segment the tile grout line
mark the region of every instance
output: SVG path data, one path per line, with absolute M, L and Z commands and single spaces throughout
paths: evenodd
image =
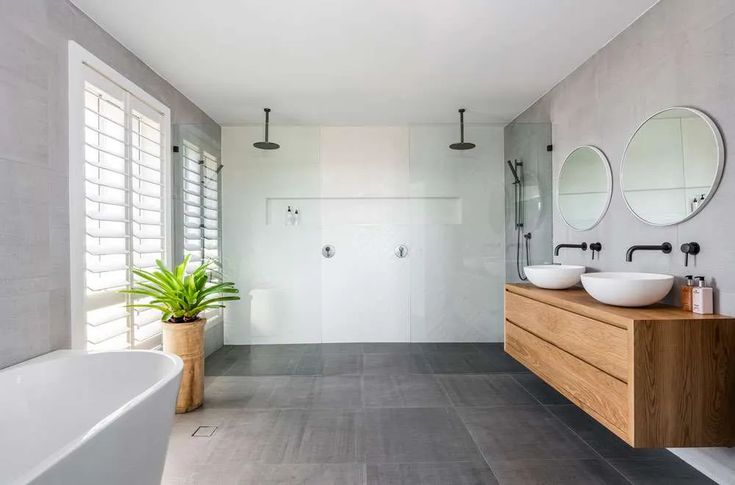
M 549 409 L 546 404 L 543 403 L 534 395 L 519 381 L 512 375 L 512 379 L 532 397 L 544 410 L 569 431 L 589 448 L 605 463 L 626 480 L 627 482 L 632 484 L 631 480 L 613 465 L 604 457 L 589 443 L 585 440 L 569 426 L 565 423 Z
M 445 385 L 440 378 L 443 374 L 434 374 L 432 375 L 440 387 L 445 396 L 450 404 L 450 406 L 456 408 L 457 404 L 455 403 Z
M 586 446 L 592 450 L 594 454 L 598 456 L 600 460 L 601 460 L 609 466 L 629 483 L 633 484 L 633 482 L 624 474 L 604 457 L 596 449 L 569 426 L 565 423 L 545 405 L 539 402 L 544 411 L 550 415 L 563 426 L 567 429 L 576 437 L 583 442 Z M 574 405 L 573 403 L 570 405 Z
M 469 435 L 477 451 L 483 459 L 491 473 L 496 482 L 500 483 L 496 474 L 487 458 L 485 454 L 482 450 L 462 416 L 457 410 L 457 406 L 452 406 L 452 407 L 459 419 L 468 435 Z

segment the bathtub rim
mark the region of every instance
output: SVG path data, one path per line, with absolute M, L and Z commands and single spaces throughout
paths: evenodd
M 151 354 L 168 359 L 173 365 L 172 369 L 163 377 L 98 421 L 94 425 L 77 436 L 17 477 L 11 484 L 22 484 L 27 483 L 35 479 L 92 439 L 131 410 L 137 407 L 149 397 L 180 376 L 183 369 L 183 361 L 179 356 L 161 351 L 140 349 L 94 351 L 61 349 L 49 352 L 0 370 L 0 374 L 25 367 L 59 359 L 71 358 L 79 356 L 124 353 L 144 353 Z M 171 406 L 172 418 L 175 410 L 175 399 Z

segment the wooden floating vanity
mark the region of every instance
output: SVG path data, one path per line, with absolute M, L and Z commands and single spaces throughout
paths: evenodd
M 624 308 L 600 304 L 582 289 L 544 290 L 525 284 L 507 284 L 505 290 L 505 350 L 545 381 L 630 445 L 636 447 L 735 446 L 735 318 L 717 315 L 698 315 L 663 304 L 642 308 Z

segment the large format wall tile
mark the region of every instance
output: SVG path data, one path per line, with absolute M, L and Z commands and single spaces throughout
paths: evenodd
M 704 0 L 694 3 L 683 0 L 660 1 L 623 32 L 519 116 L 511 126 L 539 122 L 551 122 L 553 138 L 553 173 L 555 186 L 564 157 L 576 146 L 591 144 L 601 149 L 610 161 L 613 177 L 613 192 L 609 210 L 598 226 L 588 231 L 573 231 L 565 225 L 555 207 L 553 213 L 553 243 L 601 241 L 603 248 L 598 259 L 591 260 L 589 251 L 564 251 L 554 260 L 568 264 L 580 264 L 597 271 L 647 271 L 675 274 L 680 285 L 685 274 L 704 274 L 716 289 L 715 304 L 717 311 L 735 315 L 735 245 L 729 243 L 735 234 L 732 223 L 732 209 L 735 205 L 735 173 L 732 169 L 731 147 L 726 145 L 735 137 L 735 98 L 732 87 L 735 83 L 735 5 L 732 1 Z M 628 211 L 620 191 L 620 167 L 627 142 L 639 125 L 651 115 L 669 106 L 685 106 L 697 108 L 709 114 L 721 130 L 726 146 L 726 165 L 720 187 L 703 211 L 688 221 L 672 227 L 647 226 Z M 682 450 L 682 454 L 723 483 L 735 482 L 735 452 L 724 450 Z M 675 249 L 669 256 L 659 253 L 636 253 L 632 263 L 624 262 L 625 250 L 633 244 L 658 244 L 669 241 Z M 689 241 L 699 241 L 703 251 L 686 267 L 678 246 Z M 670 301 L 677 303 L 679 291 L 672 291 Z M 630 476 L 634 481 L 640 479 L 633 466 Z
M 31 0 L 23 1 L 1 0 L 0 8 L 0 167 L 5 183 L 0 199 L 0 265 L 3 269 L 1 281 L 7 290 L 1 299 L 7 314 L 0 324 L 0 368 L 19 362 L 43 353 L 70 346 L 69 278 L 68 171 L 67 53 L 69 39 L 77 42 L 171 108 L 172 123 L 200 123 L 219 138 L 219 126 L 180 93 L 66 0 Z

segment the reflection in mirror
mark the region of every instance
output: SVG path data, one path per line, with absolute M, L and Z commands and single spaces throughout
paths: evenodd
M 612 180 L 610 166 L 606 157 L 599 149 L 591 146 L 582 146 L 572 151 L 565 160 L 562 166 L 557 187 L 557 202 L 562 218 L 572 229 L 580 231 L 590 229 L 599 223 L 608 208 L 612 190 Z
M 621 168 L 621 188 L 627 205 L 636 217 L 649 224 L 659 226 L 672 225 L 688 219 L 701 210 L 715 191 L 720 180 L 724 164 L 724 152 L 722 140 L 719 130 L 709 117 L 702 112 L 689 108 L 676 107 L 661 111 L 644 122 L 628 143 Z

